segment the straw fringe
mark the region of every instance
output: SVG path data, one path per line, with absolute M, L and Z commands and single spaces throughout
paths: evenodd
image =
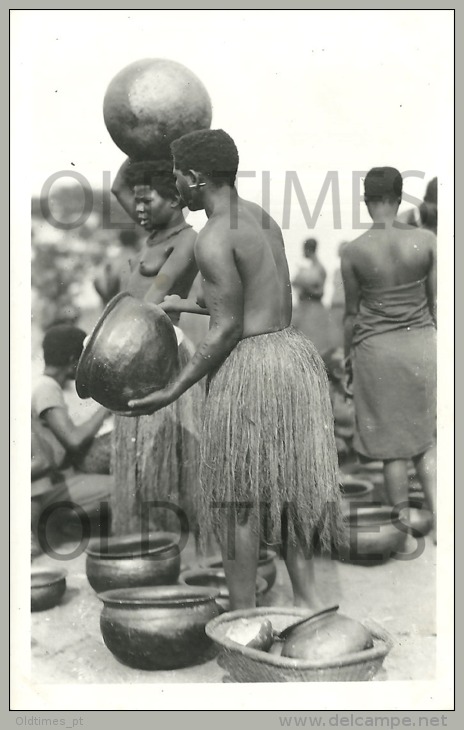
M 201 532 L 201 545 L 205 544 L 206 530 L 213 530 L 219 539 L 224 535 L 224 512 L 213 503 L 249 502 L 259 506 L 260 518 L 266 517 L 267 522 L 265 539 L 271 542 L 280 542 L 282 518 L 286 518 L 289 541 L 295 543 L 297 538 L 309 549 L 316 532 L 322 549 L 328 549 L 345 540 L 338 476 L 338 466 L 333 427 L 333 418 L 326 372 L 323 361 L 311 341 L 293 327 L 278 332 L 245 339 L 239 343 L 210 381 L 206 402 L 201 446 L 199 523 Z
M 178 505 L 185 513 L 191 530 L 196 528 L 195 497 L 198 492 L 201 420 L 204 400 L 204 383 L 199 383 L 191 388 L 174 403 L 150 416 L 131 418 L 115 416 L 113 435 L 112 466 L 115 484 L 114 497 L 112 501 L 112 525 L 115 536 L 139 531 L 147 526 L 151 530 L 180 530 L 179 518 L 173 509 L 149 507 L 147 503 L 154 500 L 168 502 L 174 506 Z M 193 347 L 184 340 L 179 347 L 179 366 L 183 367 L 191 356 Z M 148 519 L 148 525 L 143 524 Z

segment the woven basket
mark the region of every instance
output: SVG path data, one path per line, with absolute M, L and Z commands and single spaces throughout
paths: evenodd
M 265 607 L 228 612 L 210 621 L 205 628 L 207 634 L 221 649 L 217 662 L 230 675 L 223 680 L 229 682 L 295 682 L 367 681 L 372 679 L 379 670 L 393 643 L 390 636 L 377 625 L 366 624 L 374 639 L 374 647 L 338 659 L 315 663 L 307 660 L 282 657 L 244 646 L 232 640 L 226 636 L 228 630 L 238 621 L 245 618 L 249 620 L 256 619 L 257 630 L 264 619 L 269 619 L 275 632 L 279 632 L 294 622 L 311 615 L 308 611 L 292 608 Z

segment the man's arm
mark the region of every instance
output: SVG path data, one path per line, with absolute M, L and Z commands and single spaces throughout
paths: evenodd
M 73 423 L 65 407 L 53 407 L 46 410 L 42 415 L 43 418 L 60 443 L 70 452 L 76 452 L 96 435 L 104 421 L 110 412 L 106 409 L 102 407 L 85 422 L 78 426 Z
M 173 402 L 189 388 L 220 365 L 230 353 L 240 340 L 243 332 L 243 290 L 241 280 L 235 262 L 230 231 L 218 235 L 217 228 L 201 234 L 197 240 L 195 254 L 199 268 L 203 278 L 203 291 L 210 317 L 210 328 L 205 338 L 190 361 L 180 373 L 174 382 L 161 391 L 156 392 L 142 399 L 129 402 L 129 407 L 140 413 L 151 413 Z
M 177 295 L 168 295 L 160 305 L 163 310 L 168 313 L 191 313 L 196 314 L 209 315 L 209 310 L 201 305 L 195 300 L 191 298 L 183 299 Z
M 341 270 L 345 296 L 344 334 L 344 346 L 345 358 L 350 357 L 354 321 L 359 310 L 360 290 L 359 285 L 352 263 L 349 252 L 345 248 L 341 257 Z

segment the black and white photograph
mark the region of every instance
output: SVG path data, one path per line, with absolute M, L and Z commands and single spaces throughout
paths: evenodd
M 230 709 L 393 710 L 435 711 L 438 726 L 453 707 L 454 476 L 453 472 L 454 10 L 10 10 L 11 138 L 11 423 L 12 457 L 10 498 L 12 709 Z

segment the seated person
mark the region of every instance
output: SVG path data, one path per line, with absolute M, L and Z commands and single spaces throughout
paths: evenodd
M 78 426 L 74 424 L 69 415 L 63 392 L 66 381 L 74 378 L 85 335 L 83 331 L 72 325 L 56 325 L 47 331 L 43 343 L 45 370 L 33 389 L 32 398 L 31 474 L 32 490 L 31 497 L 32 557 L 41 553 L 40 519 L 45 509 L 61 502 L 71 502 L 90 519 L 101 520 L 108 512 L 108 502 L 112 489 L 112 479 L 109 475 L 111 441 L 109 433 L 100 439 L 95 437 L 110 412 L 101 407 L 89 419 Z M 44 527 L 59 531 L 63 526 L 63 520 L 80 521 L 76 510 L 66 508 L 66 518 L 58 508 Z M 97 470 L 89 468 L 90 474 L 84 471 L 93 464 Z
M 55 325 L 46 332 L 43 342 L 45 368 L 44 373 L 35 384 L 32 395 L 32 415 L 40 421 L 43 428 L 43 433 L 54 454 L 54 459 L 56 467 L 74 466 L 77 470 L 88 473 L 110 474 L 111 434 L 107 432 L 101 437 L 97 436 L 105 421 L 111 414 L 107 409 L 100 407 L 87 419 L 77 426 L 70 417 L 64 394 L 64 388 L 68 382 L 74 380 L 78 362 L 86 335 L 84 331 L 72 325 Z

